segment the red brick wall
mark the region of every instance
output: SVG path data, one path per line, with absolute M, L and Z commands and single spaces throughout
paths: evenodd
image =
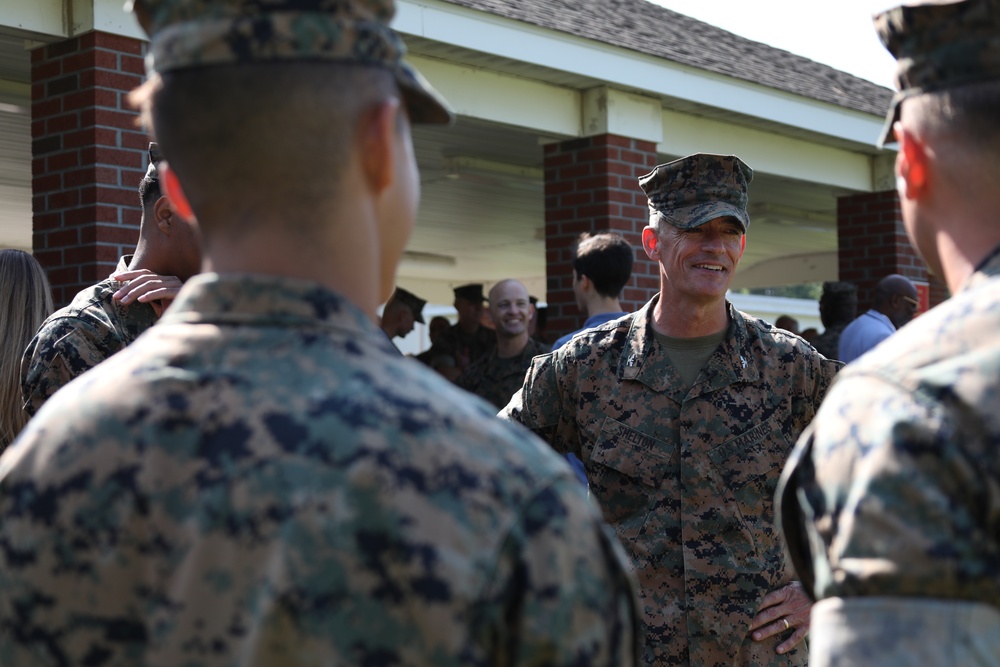
M 859 313 L 871 307 L 875 286 L 880 279 L 892 273 L 901 274 L 916 282 L 928 283 L 930 288 L 930 307 L 935 306 L 947 297 L 943 284 L 928 273 L 926 265 L 910 244 L 902 222 L 898 197 L 894 190 L 842 197 L 838 199 L 839 280 L 857 284 Z
M 648 223 L 647 201 L 638 184 L 638 177 L 651 171 L 656 165 L 655 143 L 607 134 L 546 145 L 544 153 L 547 293 L 548 312 L 547 331 L 557 336 L 579 328 L 585 319 L 576 306 L 572 288 L 572 263 L 578 238 L 582 232 L 614 231 L 623 235 L 636 250 L 632 279 L 623 290 L 621 301 L 624 310 L 633 311 L 642 306 L 659 288 L 657 264 L 647 258 L 641 246 L 641 231 Z
M 48 271 L 56 304 L 65 305 L 79 289 L 105 278 L 114 268 L 120 255 L 130 253 L 136 245 L 141 211 L 136 190 L 146 162 L 147 135 L 136 125 L 137 113 L 131 109 L 125 96 L 143 81 L 144 41 L 93 31 L 69 40 L 40 47 L 31 52 L 32 94 L 33 252 Z

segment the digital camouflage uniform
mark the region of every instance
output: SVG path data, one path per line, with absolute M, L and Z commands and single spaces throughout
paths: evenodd
M 547 353 L 551 347 L 530 338 L 520 354 L 515 357 L 500 359 L 495 348 L 472 365 L 456 382 L 459 386 L 483 398 L 493 404 L 499 409 L 505 406 L 510 400 L 512 396 L 523 384 L 525 373 L 530 365 L 533 357 Z
M 638 643 L 633 590 L 620 546 L 571 472 L 547 446 L 523 430 L 495 419 L 490 405 L 474 399 L 418 363 L 399 356 L 367 316 L 337 295 L 310 283 L 248 275 L 224 277 L 209 274 L 192 279 L 158 325 L 133 345 L 51 399 L 0 463 L 0 665 L 507 665 L 633 665 Z
M 0 664 L 205 667 L 357 665 L 633 665 L 638 648 L 633 588 L 621 548 L 566 465 L 531 434 L 493 418 L 492 408 L 394 351 L 367 312 L 319 285 L 276 276 L 208 274 L 189 280 L 161 321 L 139 340 L 50 399 L 0 462 Z M 137 19 L 151 37 L 148 63 L 156 73 L 194 67 L 281 61 L 335 62 L 383 68 L 394 75 L 412 121 L 448 121 L 452 115 L 403 59 L 404 45 L 387 24 L 395 9 L 391 0 L 136 0 Z
M 109 278 L 78 293 L 70 304 L 49 316 L 29 344 L 22 359 L 21 376 L 22 399 L 28 415 L 34 415 L 49 397 L 72 380 L 132 343 L 137 337 L 156 322 L 157 316 L 151 304 L 135 302 L 126 306 L 113 300 L 113 294 L 126 284 Z M 130 254 L 120 259 L 115 272 L 127 271 L 132 258 Z
M 816 350 L 829 359 L 838 360 L 838 355 L 839 343 L 841 335 L 844 330 L 850 323 L 850 321 L 833 325 L 826 328 L 823 333 L 816 337 L 812 343 Z
M 810 660 L 814 666 L 953 667 L 1000 665 L 1000 248 L 995 248 L 951 298 L 906 325 L 866 355 L 851 363 L 836 380 L 816 418 L 798 443 L 782 477 L 778 493 L 781 528 L 802 583 L 815 598 Z M 879 14 L 874 21 L 882 41 L 898 60 L 896 93 L 880 143 L 893 136 L 893 122 L 900 119 L 900 104 L 910 96 L 988 81 L 1000 83 L 1000 2 L 994 0 L 904 5 Z M 963 234 L 975 225 L 997 227 L 998 219 L 955 220 L 963 211 L 927 211 L 923 194 L 912 203 L 930 236 L 953 228 Z M 943 131 L 921 149 L 933 154 L 940 143 L 955 142 L 964 160 L 965 143 L 980 137 L 952 137 Z M 945 117 L 977 122 L 989 112 L 964 115 L 965 97 L 955 96 Z M 965 189 L 937 191 L 932 184 L 926 197 L 939 202 L 966 195 Z M 996 191 L 977 194 L 976 202 L 996 201 Z M 983 162 L 971 155 L 970 169 Z
M 976 601 L 1000 608 L 1000 383 L 1000 255 L 995 255 L 958 294 L 896 332 L 891 341 L 844 370 L 796 450 L 782 493 L 782 525 L 802 581 L 816 598 L 897 597 Z M 929 664 L 926 652 L 935 642 L 914 641 L 921 636 L 941 637 L 933 626 L 896 623 L 892 627 L 905 631 L 903 635 L 881 632 L 881 645 L 897 640 L 901 648 L 911 645 L 914 651 L 893 664 Z M 1000 660 L 1000 613 L 992 625 L 993 657 Z M 873 622 L 873 628 L 885 630 L 884 624 Z
M 433 355 L 449 355 L 461 366 L 464 359 L 470 366 L 496 348 L 496 333 L 487 327 L 479 326 L 475 333 L 469 334 L 463 331 L 457 322 L 442 333 L 430 351 Z
M 822 358 L 801 339 L 728 307 L 731 329 L 689 392 L 654 337 L 650 321 L 657 296 L 639 312 L 580 334 L 556 352 L 535 359 L 522 389 L 500 415 L 528 426 L 561 452 L 572 452 L 584 462 L 592 491 L 631 557 L 639 579 L 646 634 L 645 662 L 658 665 L 803 665 L 807 657 L 802 646 L 780 656 L 774 652 L 782 637 L 752 643 L 748 627 L 765 594 L 792 581 L 773 524 L 772 499 L 781 467 L 796 438 L 811 419 L 839 365 Z

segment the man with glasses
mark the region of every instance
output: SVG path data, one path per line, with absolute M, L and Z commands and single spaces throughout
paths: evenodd
M 880 280 L 876 287 L 872 308 L 858 317 L 847 326 L 841 334 L 838 345 L 838 360 L 848 363 L 861 356 L 890 336 L 898 329 L 912 320 L 919 306 L 915 285 L 906 277 L 896 274 L 892 274 Z

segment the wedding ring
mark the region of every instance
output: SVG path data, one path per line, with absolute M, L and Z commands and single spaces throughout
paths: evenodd
M 783 617 L 782 620 L 784 623 L 785 628 L 783 628 L 787 631 L 790 627 L 790 625 L 786 617 Z

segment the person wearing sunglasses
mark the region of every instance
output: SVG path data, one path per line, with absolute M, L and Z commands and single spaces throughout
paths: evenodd
M 845 363 L 851 362 L 875 347 L 913 319 L 919 308 L 916 287 L 908 278 L 897 274 L 892 274 L 880 280 L 876 287 L 872 308 L 856 318 L 842 332 L 838 346 L 838 358 Z

